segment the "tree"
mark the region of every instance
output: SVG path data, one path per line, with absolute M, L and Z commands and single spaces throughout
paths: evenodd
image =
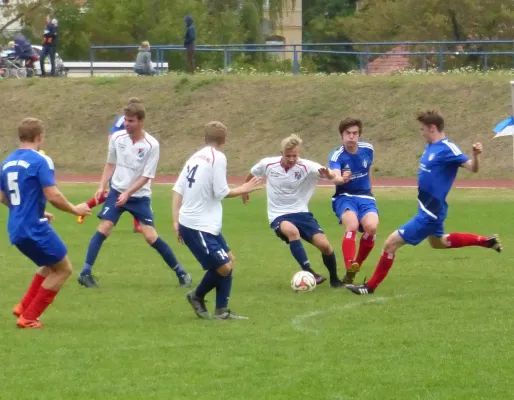
M 2 13 L 6 21 L 3 25 L 0 25 L 0 34 L 1 34 L 14 24 L 20 21 L 25 25 L 31 25 L 35 20 L 40 20 L 42 25 L 44 20 L 44 16 L 50 13 L 58 6 L 67 3 L 75 3 L 75 0 L 20 0 L 16 1 L 10 1 L 5 3 L 2 8 Z

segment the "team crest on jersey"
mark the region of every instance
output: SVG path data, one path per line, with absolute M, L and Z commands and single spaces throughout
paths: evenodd
M 301 177 L 301 173 L 296 171 L 294 176 L 295 178 L 295 180 L 299 180 Z
M 428 161 L 432 161 L 435 157 L 435 153 L 431 153 L 428 158 Z
M 143 158 L 145 154 L 144 150 L 146 149 L 143 148 L 138 148 L 138 150 L 137 157 L 139 158 Z
M 365 158 L 362 163 L 363 167 L 366 168 L 367 168 L 368 164 L 368 162 Z

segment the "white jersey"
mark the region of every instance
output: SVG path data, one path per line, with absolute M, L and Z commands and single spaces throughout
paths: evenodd
M 188 228 L 217 235 L 221 232 L 222 224 L 222 206 L 221 202 L 230 192 L 226 176 L 227 164 L 226 155 L 212 147 L 207 146 L 195 153 L 186 163 L 175 185 L 173 190 L 183 196 L 183 200 L 179 215 L 179 223 Z
M 146 132 L 143 139 L 134 143 L 125 129 L 112 135 L 109 142 L 109 148 L 107 162 L 110 164 L 115 164 L 115 170 L 110 183 L 111 187 L 120 192 L 124 192 L 130 188 L 139 177 L 146 177 L 151 179 L 155 178 L 159 157 L 159 144 L 157 140 Z M 149 181 L 132 195 L 132 197 L 151 197 L 151 181 Z
M 268 216 L 270 223 L 278 217 L 287 214 L 305 212 L 309 212 L 308 205 L 310 200 L 315 190 L 319 176 L 318 170 L 323 166 L 313 161 L 299 159 L 296 165 L 286 171 L 281 164 L 281 157 L 271 157 L 263 159 L 251 169 L 251 175 L 258 177 L 266 177 L 267 181 L 267 200 Z

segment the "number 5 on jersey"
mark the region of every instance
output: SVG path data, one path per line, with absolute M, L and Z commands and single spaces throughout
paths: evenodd
M 21 201 L 19 187 L 17 180 L 18 180 L 18 172 L 11 172 L 7 173 L 7 181 L 8 187 L 10 194 L 10 203 L 12 206 L 16 206 L 21 204 Z
M 186 178 L 189 183 L 189 188 L 191 188 L 193 183 L 195 182 L 195 179 L 194 179 L 196 172 L 198 168 L 198 165 L 196 165 L 192 168 L 191 169 L 189 165 L 187 167 L 187 171 L 188 173 Z

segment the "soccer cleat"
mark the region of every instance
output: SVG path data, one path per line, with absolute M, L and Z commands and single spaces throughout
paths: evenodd
M 313 273 L 314 276 L 316 281 L 316 285 L 320 285 L 321 284 L 327 280 L 327 278 L 323 276 L 316 273 Z
M 192 278 L 190 274 L 189 273 L 185 273 L 178 278 L 179 279 L 180 287 L 185 288 L 190 288 L 192 285 Z
M 142 233 L 142 231 L 141 227 L 134 227 L 133 232 L 134 233 Z
M 214 319 L 220 319 L 224 320 L 229 319 L 233 319 L 248 320 L 249 318 L 244 316 L 238 315 L 231 311 L 230 309 L 226 308 L 217 308 L 215 311 Z
M 354 294 L 359 295 L 369 295 L 374 293 L 374 290 L 368 287 L 366 283 L 365 283 L 361 285 L 346 285 L 346 288 L 354 293 Z
M 199 318 L 206 319 L 211 319 L 211 316 L 206 307 L 205 303 L 205 299 L 196 296 L 194 291 L 191 291 L 187 293 L 186 298 L 193 308 L 196 314 Z
M 35 329 L 39 328 L 43 328 L 43 326 L 39 320 L 30 320 L 26 319 L 22 316 L 20 316 L 17 320 L 17 324 L 18 328 Z
M 345 287 L 345 286 L 344 282 L 339 280 L 334 280 L 336 281 L 330 281 L 330 286 L 333 288 L 340 288 Z
M 79 284 L 87 288 L 99 288 L 98 284 L 96 283 L 95 278 L 90 274 L 86 274 L 88 275 L 79 275 L 78 280 Z
M 346 274 L 343 279 L 343 283 L 346 284 L 353 284 L 356 275 L 360 270 L 361 266 L 357 263 L 353 262 L 350 267 L 350 268 L 347 269 Z
M 500 239 L 498 235 L 496 234 L 489 238 L 488 238 L 486 247 L 488 248 L 492 248 L 493 249 L 499 253 L 503 250 L 503 247 L 500 241 Z
M 24 310 L 21 303 L 19 303 L 14 307 L 12 312 L 14 316 L 19 317 L 21 316 Z
M 77 217 L 77 221 L 80 225 L 81 224 L 84 222 L 85 218 L 85 216 L 81 216 Z

